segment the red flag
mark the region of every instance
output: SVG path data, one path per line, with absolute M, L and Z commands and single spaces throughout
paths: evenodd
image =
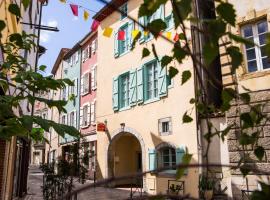
M 70 4 L 70 5 L 73 15 L 78 16 L 78 5 Z
M 175 41 L 173 42 L 177 42 L 179 39 L 179 35 L 176 33 L 173 40 Z
M 118 32 L 118 40 L 122 40 L 121 41 L 125 40 L 125 31 L 121 30 Z
M 100 24 L 100 22 L 96 20 L 94 20 L 92 24 L 91 29 L 92 31 L 96 31 L 98 27 Z

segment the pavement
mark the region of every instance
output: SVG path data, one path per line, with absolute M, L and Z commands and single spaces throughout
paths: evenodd
M 77 200 L 121 200 L 128 199 L 130 196 L 130 189 L 128 188 L 120 188 L 122 189 L 111 188 L 98 187 L 90 189 L 89 189 L 78 194 Z M 28 178 L 28 193 L 24 199 L 25 200 L 43 200 L 42 190 L 43 180 L 43 174 L 41 170 L 40 170 L 38 166 L 31 166 L 29 167 Z M 78 187 L 80 186 L 79 184 Z

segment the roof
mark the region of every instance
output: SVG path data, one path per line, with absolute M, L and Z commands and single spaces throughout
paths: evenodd
M 106 18 L 108 16 L 118 9 L 119 7 L 128 1 L 129 0 L 112 0 L 108 3 L 106 3 L 106 5 L 97 13 L 93 16 L 93 20 L 94 19 L 100 22 Z M 105 5 L 105 1 L 101 1 L 104 2 Z
M 55 74 L 58 68 L 61 61 L 65 55 L 70 49 L 66 48 L 62 48 L 59 53 L 54 65 L 51 71 L 52 74 Z
M 85 36 L 82 40 L 79 41 L 79 43 L 81 46 L 85 44 L 87 40 L 88 40 L 92 37 L 98 32 L 96 31 L 92 31 L 87 34 Z

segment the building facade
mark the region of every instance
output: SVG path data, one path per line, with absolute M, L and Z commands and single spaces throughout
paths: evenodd
M 80 123 L 80 131 L 82 136 L 81 143 L 83 147 L 84 153 L 88 154 L 89 159 L 87 159 L 85 165 L 86 169 L 88 169 L 88 173 L 87 177 L 93 179 L 95 175 L 96 155 L 97 144 L 96 125 L 96 106 L 97 102 L 96 101 L 97 81 L 96 77 L 97 71 L 97 57 L 98 51 L 97 46 L 98 48 L 97 41 L 97 32 L 91 32 L 85 36 L 80 42 L 82 54 L 81 64 L 80 99 L 80 113 L 79 117 Z
M 181 163 L 181 159 L 187 148 L 189 153 L 193 154 L 192 163 L 198 163 L 197 129 L 195 120 L 188 124 L 181 124 L 180 119 L 191 106 L 189 100 L 194 97 L 194 83 L 193 76 L 187 84 L 180 86 L 181 76 L 177 75 L 173 80 L 169 79 L 166 68 L 162 68 L 154 55 L 142 59 L 142 51 L 144 47 L 150 47 L 154 43 L 160 57 L 167 54 L 174 46 L 162 39 L 155 40 L 152 35 L 143 34 L 134 50 L 131 50 L 132 37 L 131 32 L 135 29 L 143 30 L 140 26 L 125 16 L 128 15 L 143 23 L 147 23 L 145 18 L 137 18 L 140 5 L 143 1 L 131 0 L 129 1 L 113 1 L 114 5 L 126 12 L 121 14 L 106 6 L 93 18 L 100 22 L 98 33 L 99 48 L 98 57 L 97 80 L 99 87 L 97 91 L 98 106 L 97 111 L 97 122 L 106 124 L 106 132 L 98 131 L 97 169 L 99 178 L 117 177 L 143 171 L 152 170 L 162 167 L 166 167 Z M 149 173 L 141 179 L 137 179 L 115 182 L 115 186 L 128 184 L 132 183 L 144 188 L 144 191 L 151 194 L 167 193 L 169 180 L 175 180 L 176 169 L 172 169 L 159 173 Z M 198 196 L 198 184 L 199 173 L 198 169 L 189 169 L 179 184 L 183 184 L 185 189 L 184 193 L 188 193 L 195 197 Z M 172 10 L 169 3 L 157 10 L 149 20 L 160 19 L 167 20 L 169 30 L 174 34 L 172 14 Z M 177 66 L 180 75 L 183 70 L 192 70 L 192 61 L 186 58 L 182 64 Z M 110 38 L 104 37 L 102 33 L 106 27 L 111 27 L 114 31 L 114 36 Z M 120 41 L 117 36 L 119 31 L 125 31 L 125 39 Z M 196 119 L 195 112 L 190 111 L 192 118 Z

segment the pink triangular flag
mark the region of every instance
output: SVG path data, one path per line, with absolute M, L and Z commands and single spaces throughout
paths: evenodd
M 70 5 L 73 15 L 78 16 L 78 5 L 70 4 Z
M 122 40 L 121 41 L 125 40 L 125 31 L 121 30 L 118 32 L 118 40 Z
M 96 31 L 98 27 L 100 24 L 100 22 L 96 20 L 94 20 L 92 24 L 91 29 L 92 31 Z

